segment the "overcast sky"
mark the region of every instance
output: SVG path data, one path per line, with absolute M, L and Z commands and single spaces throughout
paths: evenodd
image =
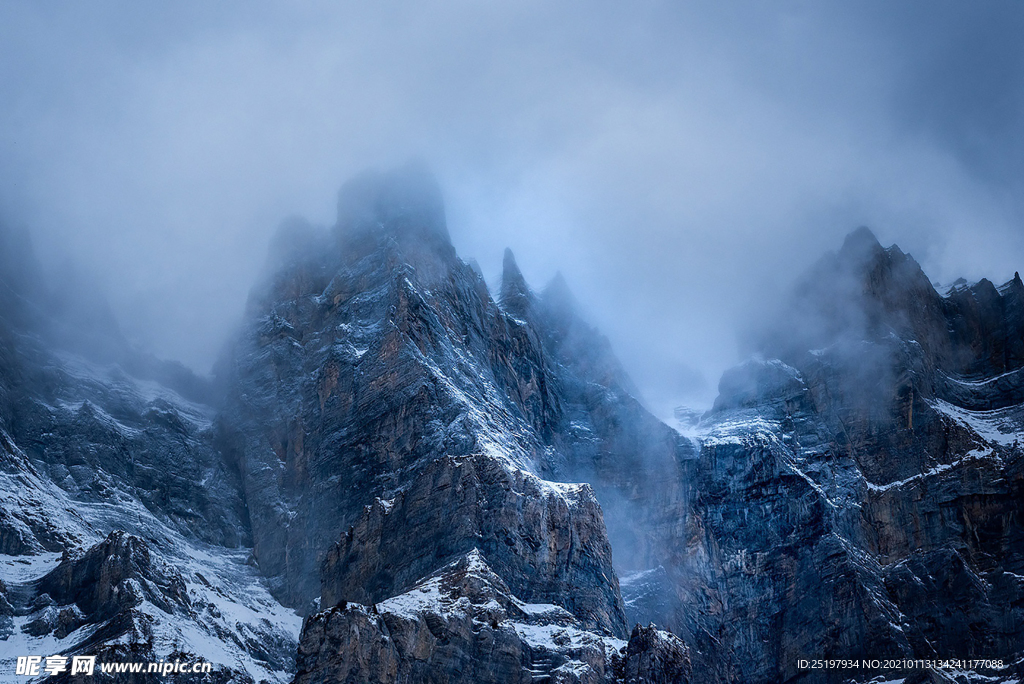
M 780 293 L 800 271 L 860 224 L 913 253 L 934 280 L 987 277 L 1002 282 L 1024 265 L 1024 3 L 1012 2 L 565 2 L 256 3 L 252 2 L 6 2 L 0 3 L 0 219 L 30 228 L 51 271 L 73 257 L 105 288 L 127 332 L 158 353 L 207 372 L 264 261 L 269 234 L 290 213 L 333 224 L 337 188 L 364 167 L 387 167 L 417 155 L 431 163 L 446 193 L 450 231 L 461 256 L 476 258 L 492 281 L 507 245 L 536 288 L 561 269 L 593 321 L 606 332 L 654 409 L 710 400 L 722 369 L 737 360 L 736 332 Z

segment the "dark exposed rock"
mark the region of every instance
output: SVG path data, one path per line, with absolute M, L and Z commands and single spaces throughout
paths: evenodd
M 688 681 L 691 669 L 689 651 L 683 642 L 670 633 L 659 630 L 652 625 L 644 627 L 638 624 L 633 630 L 625 651 L 614 667 L 616 677 L 625 684 L 683 684 Z
M 303 607 L 321 593 L 317 569 L 324 558 L 321 606 L 344 602 L 371 603 L 401 593 L 451 559 L 477 547 L 520 598 L 564 606 L 586 628 L 625 636 L 626 626 L 601 513 L 588 488 L 547 485 L 537 478 L 592 482 L 603 508 L 614 511 L 613 540 L 627 569 L 673 561 L 683 542 L 665 532 L 683 524 L 684 461 L 697 459 L 691 445 L 647 413 L 605 339 L 585 323 L 560 276 L 539 296 L 531 291 L 508 252 L 500 306 L 493 301 L 477 272 L 456 257 L 447 238 L 441 202 L 432 182 L 409 170 L 363 177 L 341 192 L 338 225 L 327 235 L 290 225 L 278 239 L 299 244 L 252 295 L 248 323 L 219 371 L 229 390 L 222 428 L 242 474 L 258 559 L 282 599 Z M 358 657 L 389 658 L 375 647 Z
M 631 386 L 603 338 L 579 320 L 564 284 L 556 283 L 540 298 L 531 293 L 508 254 L 503 308 L 493 302 L 480 276 L 456 256 L 447 238 L 441 201 L 434 184 L 415 170 L 363 177 L 341 191 L 338 223 L 321 247 L 291 259 L 256 290 L 250 304 L 250 322 L 220 369 L 230 391 L 222 425 L 242 474 L 258 560 L 283 599 L 303 607 L 319 594 L 318 561 L 376 498 L 390 500 L 439 458 L 498 452 L 507 463 L 555 480 L 593 481 L 601 504 L 625 511 L 645 488 L 677 503 L 683 489 L 678 476 L 654 477 L 655 468 L 678 470 L 680 439 L 647 413 L 630 393 Z M 677 511 L 660 509 L 663 520 L 621 525 L 623 557 L 642 566 L 641 555 L 658 557 L 657 528 L 670 523 Z M 431 567 L 409 568 L 406 582 L 425 575 Z
M 102 343 L 83 351 L 53 331 L 69 329 L 68 336 L 78 340 L 66 320 L 56 317 L 46 302 L 55 295 L 34 287 L 20 292 L 15 304 L 33 315 L 0 317 L 0 348 L 0 467 L 15 480 L 26 474 L 49 480 L 74 497 L 95 502 L 112 500 L 118 490 L 139 497 L 151 512 L 177 528 L 206 541 L 235 545 L 245 542 L 244 514 L 234 475 L 214 446 L 213 407 L 185 399 L 173 386 L 190 395 L 209 395 L 207 384 L 173 364 L 165 366 L 131 349 L 115 329 L 107 330 Z M 0 545 L 18 553 L 66 549 L 70 540 L 60 526 L 38 524 L 38 519 L 19 509 L 0 512 Z M 197 477 L 216 486 L 195 487 Z
M 425 682 L 458 681 L 501 682 L 530 681 L 522 665 L 529 656 L 529 649 L 506 621 L 514 600 L 504 582 L 491 572 L 480 554 L 474 551 L 419 584 L 408 593 L 369 608 L 362 605 L 343 603 L 328 611 L 312 616 L 305 625 L 299 651 L 297 682 L 341 681 L 390 682 Z
M 540 387 L 547 387 L 553 398 L 546 400 L 539 430 L 555 453 L 549 471 L 555 480 L 590 482 L 605 513 L 605 520 L 615 552 L 616 567 L 622 572 L 632 572 L 662 565 L 676 565 L 681 549 L 674 543 L 683 538 L 679 531 L 685 523 L 687 473 L 697 455 L 693 445 L 651 415 L 638 400 L 634 386 L 615 357 L 606 338 L 586 322 L 560 273 L 539 296 L 528 292 L 518 299 L 518 317 L 528 322 L 525 327 L 540 340 L 543 363 Z M 507 290 L 518 291 L 525 287 L 516 276 L 518 269 L 509 269 Z
M 495 306 L 479 276 L 454 256 L 431 189 L 409 189 L 417 174 L 412 177 L 363 178 L 342 191 L 341 209 L 329 251 L 309 255 L 272 276 L 251 304 L 253 320 L 220 370 L 230 389 L 223 422 L 228 445 L 240 466 L 251 519 L 257 560 L 285 599 L 302 606 L 319 594 L 318 559 L 377 496 L 387 498 L 426 465 L 442 456 L 474 453 L 482 438 L 497 441 L 524 464 L 543 449 L 525 427 L 522 409 L 507 400 L 504 389 L 518 385 L 509 359 L 531 344 Z M 401 196 L 402 209 L 389 205 L 391 195 Z
M 769 353 L 789 361 L 809 349 L 824 348 L 842 339 L 876 341 L 892 336 L 920 347 L 926 369 L 967 376 L 992 376 L 1023 367 L 1024 360 L 1024 289 L 1018 276 L 998 289 L 988 280 L 952 287 L 945 297 L 934 289 L 917 262 L 894 245 L 885 250 L 866 227 L 849 235 L 840 251 L 822 258 L 800 281 L 779 329 L 770 331 L 762 347 Z
M 517 264 L 514 255 L 510 249 L 506 248 L 503 258 L 503 270 L 499 300 L 503 310 L 520 320 L 526 320 L 530 317 L 534 304 L 535 298 Z
M 909 516 L 946 516 L 976 495 L 959 480 L 939 478 L 948 492 L 937 498 L 903 496 L 938 473 L 962 473 L 965 455 L 992 445 L 940 402 L 971 410 L 1014 407 L 1018 287 L 980 285 L 947 298 L 938 295 L 913 259 L 861 230 L 808 276 L 798 290 L 784 336 L 769 337 L 763 350 L 782 359 L 747 364 L 726 374 L 714 410 L 699 424 L 699 446 L 679 436 L 646 413 L 603 337 L 584 323 L 561 277 L 539 296 L 531 291 L 509 251 L 497 308 L 474 272 L 453 256 L 433 200 L 392 214 L 375 199 L 393 193 L 364 179 L 358 192 L 347 192 L 329 253 L 297 260 L 273 277 L 272 295 L 261 296 L 255 332 L 235 358 L 275 359 L 276 374 L 259 378 L 243 365 L 234 382 L 246 398 L 234 420 L 240 461 L 251 485 L 250 508 L 268 511 L 254 516 L 256 535 L 268 534 L 262 564 L 312 597 L 311 563 L 330 548 L 327 530 L 352 527 L 324 562 L 323 603 L 374 603 L 401 592 L 451 558 L 479 547 L 517 595 L 560 604 L 586 623 L 579 593 L 565 589 L 573 571 L 546 585 L 537 552 L 559 534 L 531 532 L 507 493 L 492 490 L 518 468 L 559 480 L 590 482 L 602 505 L 618 569 L 647 577 L 638 594 L 630 594 L 631 619 L 657 618 L 691 645 L 696 681 L 773 681 L 797 677 L 797 653 L 921 654 L 889 568 L 914 554 L 963 540 L 943 525 L 920 529 L 912 543 L 900 521 Z M 986 508 L 986 533 L 1004 545 L 1013 538 L 1012 487 L 1001 486 Z M 375 647 L 354 659 L 375 658 L 401 669 L 403 656 Z M 1002 465 L 976 481 L 1014 482 L 1005 457 Z M 357 611 L 343 620 L 371 620 Z
M 782 334 L 770 337 L 762 350 L 783 359 L 750 362 L 724 375 L 714 410 L 701 421 L 701 463 L 696 472 L 688 538 L 697 591 L 688 594 L 694 613 L 684 633 L 695 649 L 694 676 L 697 681 L 786 681 L 808 675 L 795 667 L 808 654 L 856 659 L 886 653 L 915 658 L 968 658 L 981 652 L 1010 654 L 1013 662 L 1022 651 L 1021 583 L 1010 581 L 1022 566 L 1019 518 L 1022 500 L 1021 405 L 1016 355 L 1018 305 L 1011 298 L 1017 286 L 960 285 L 944 297 L 935 292 L 914 260 L 895 247 L 883 250 L 866 229 L 850 235 L 839 254 L 827 257 L 800 282 Z M 818 681 L 868 680 L 879 671 L 854 673 L 811 673 Z M 892 677 L 920 676 L 910 671 L 890 673 Z
M 39 581 L 38 588 L 61 605 L 75 604 L 94 621 L 104 620 L 147 600 L 169 613 L 189 609 L 189 601 L 184 582 L 178 573 L 153 558 L 146 543 L 137 537 L 115 530 L 101 543 L 91 548 L 78 558 L 66 557 L 58 566 Z
M 2 581 L 0 581 L 0 617 L 11 617 L 14 613 L 14 609 L 9 600 L 8 595 L 8 586 Z
M 588 485 L 552 485 L 522 471 L 513 471 L 493 457 L 480 455 L 458 458 L 445 457 L 431 464 L 418 478 L 392 500 L 375 502 L 326 558 L 323 569 L 322 602 L 326 607 L 344 601 L 370 604 L 400 593 L 449 559 L 478 548 L 517 596 L 531 603 L 556 603 L 573 613 L 585 628 L 624 637 L 626 626 L 600 510 Z

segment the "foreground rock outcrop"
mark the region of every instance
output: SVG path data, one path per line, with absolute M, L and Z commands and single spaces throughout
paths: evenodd
M 682 682 L 689 669 L 689 653 L 681 641 L 666 632 L 638 627 L 628 641 L 597 633 L 559 605 L 522 601 L 489 566 L 483 553 L 475 549 L 403 593 L 370 606 L 345 602 L 307 619 L 299 649 L 297 684 L 320 682 L 478 682 L 482 683 L 539 682 L 594 684 L 609 682 Z
M 66 634 L 81 625 L 76 616 L 102 622 L 135 607 L 148 600 L 166 613 L 185 612 L 191 607 L 184 580 L 176 571 L 153 558 L 146 543 L 137 537 L 116 530 L 80 557 L 65 557 L 57 567 L 38 581 L 38 590 L 58 605 L 74 605 L 61 613 L 61 630 Z

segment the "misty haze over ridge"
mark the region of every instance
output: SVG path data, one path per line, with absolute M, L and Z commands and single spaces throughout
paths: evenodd
M 721 370 L 739 358 L 733 338 L 743 322 L 762 314 L 799 273 L 859 224 L 916 257 L 933 280 L 1008 280 L 1023 262 L 1024 50 L 1019 44 L 1024 14 L 1019 5 L 789 5 L 779 11 L 651 4 L 642 7 L 522 5 L 514 9 L 460 5 L 342 9 L 314 3 L 292 8 L 187 5 L 143 10 L 134 6 L 8 5 L 0 9 L 0 83 L 9 95 L 0 106 L 0 214 L 6 222 L 32 228 L 40 255 L 57 274 L 68 257 L 99 281 L 125 331 L 159 354 L 207 371 L 264 261 L 268 239 L 282 218 L 294 212 L 322 225 L 332 223 L 335 193 L 342 181 L 368 166 L 387 167 L 415 154 L 429 160 L 444 189 L 451 237 L 462 259 L 476 258 L 492 284 L 509 245 L 535 290 L 560 270 L 658 413 L 677 401 L 709 401 Z

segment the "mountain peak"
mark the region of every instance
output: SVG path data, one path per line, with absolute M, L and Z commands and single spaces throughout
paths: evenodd
M 864 263 L 883 252 L 883 248 L 872 231 L 865 226 L 861 226 L 847 235 L 839 252 L 839 257 L 845 261 L 852 261 L 856 263 Z
M 403 166 L 383 172 L 374 170 L 364 172 L 345 183 L 339 191 L 337 232 L 340 238 L 357 239 L 369 236 L 384 237 L 390 236 L 401 242 L 420 241 L 452 250 L 446 223 L 444 203 L 438 183 L 428 167 L 421 162 L 413 161 Z

